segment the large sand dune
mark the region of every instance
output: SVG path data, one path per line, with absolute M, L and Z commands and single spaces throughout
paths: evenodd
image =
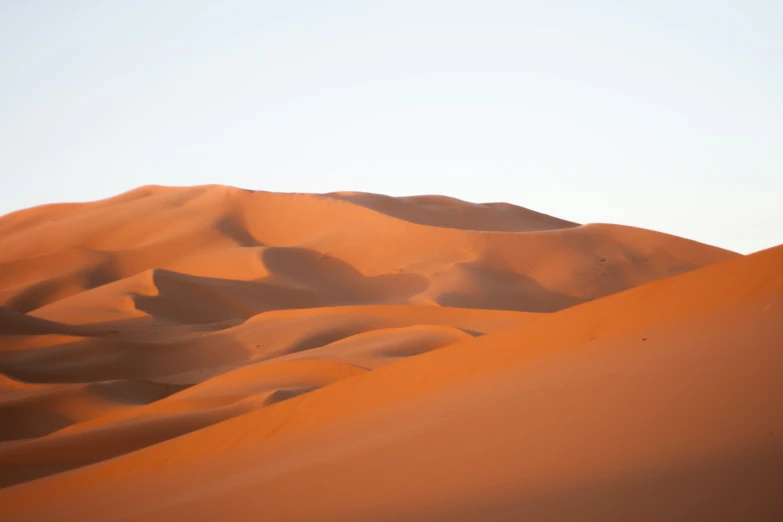
M 662 233 L 615 225 L 580 225 L 507 204 L 473 204 L 438 196 L 399 198 L 357 193 L 279 194 L 213 186 L 186 188 L 145 187 L 99 202 L 43 206 L 0 217 L 0 487 L 0 515 L 6 520 L 770 520 L 783 519 L 783 420 L 778 403 L 783 356 L 783 248 L 745 256 Z

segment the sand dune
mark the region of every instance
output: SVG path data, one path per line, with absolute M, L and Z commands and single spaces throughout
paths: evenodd
M 464 520 L 774 520 L 783 513 L 776 494 L 783 485 L 783 421 L 775 398 L 782 367 L 783 248 L 743 256 L 662 233 L 615 225 L 580 225 L 507 204 L 473 204 L 438 196 L 396 198 L 362 193 L 279 194 L 209 186 L 188 188 L 144 187 L 104 201 L 39 207 L 0 217 L 0 486 L 0 515 L 7 520 Z
M 370 195 L 320 195 L 253 192 L 225 187 L 164 188 L 148 186 L 108 200 L 70 205 L 48 218 L 52 207 L 21 211 L 0 219 L 3 305 L 26 313 L 78 293 L 151 270 L 164 285 L 177 277 L 169 272 L 193 276 L 190 286 L 227 286 L 222 280 L 255 282 L 248 292 L 264 308 L 295 308 L 354 304 L 413 303 L 475 307 L 471 288 L 488 280 L 520 295 L 512 308 L 521 311 L 550 311 L 729 258 L 733 253 L 664 234 L 612 225 L 582 226 L 508 205 L 475 205 L 440 197 L 394 199 Z M 465 228 L 474 214 L 483 226 Z M 491 295 L 482 300 L 492 305 Z

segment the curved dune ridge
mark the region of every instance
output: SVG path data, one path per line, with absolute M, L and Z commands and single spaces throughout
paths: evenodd
M 771 520 L 783 512 L 775 498 L 783 483 L 783 420 L 775 399 L 783 362 L 783 248 L 744 256 L 670 235 L 618 225 L 581 225 L 508 204 L 474 204 L 440 196 L 392 197 L 361 193 L 281 194 L 217 186 L 145 187 L 103 201 L 43 206 L 0 217 L 0 487 L 0 513 L 4 520 L 387 520 L 669 520 L 673 518 Z

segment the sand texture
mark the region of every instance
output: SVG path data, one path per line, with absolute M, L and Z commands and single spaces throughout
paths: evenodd
M 783 246 L 745 256 L 667 234 L 619 225 L 581 225 L 508 204 L 473 204 L 442 196 L 392 197 L 364 193 L 282 194 L 215 186 L 145 187 L 98 202 L 46 205 L 0 217 L 0 518 L 4 521 L 487 521 L 783 521 Z

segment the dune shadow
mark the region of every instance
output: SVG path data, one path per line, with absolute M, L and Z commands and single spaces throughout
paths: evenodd
M 501 272 L 473 265 L 463 264 L 460 268 L 466 271 L 465 275 L 470 284 L 470 290 L 462 292 L 457 291 L 445 292 L 433 299 L 441 305 L 468 308 L 477 308 L 542 313 L 555 312 L 580 303 L 582 299 L 550 290 L 529 276 L 510 272 Z
M 166 376 L 230 364 L 240 364 L 246 360 L 249 354 L 245 346 L 230 336 L 222 336 L 218 339 L 195 336 L 178 336 L 168 339 L 164 328 L 159 334 L 154 327 L 140 334 L 119 334 L 109 337 L 81 338 L 75 337 L 61 343 L 12 351 L 0 352 L 0 372 L 16 380 L 32 383 L 48 384 L 67 383 L 95 383 L 118 380 L 137 380 L 158 381 Z M 154 393 L 168 393 L 164 389 Z
M 367 331 L 367 327 L 362 325 L 348 325 L 340 327 L 335 327 L 329 330 L 315 333 L 301 338 L 286 350 L 286 354 L 290 354 L 304 351 L 324 346 L 338 341 Z
M 72 420 L 65 415 L 50 409 L 22 404 L 0 406 L 0 442 L 18 440 L 41 437 L 59 430 L 72 424 Z
M 397 197 L 366 193 L 354 193 L 338 192 L 324 195 L 330 198 L 344 201 L 405 222 L 434 227 L 473 231 L 504 232 L 523 232 L 539 230 L 549 230 L 575 227 L 577 224 L 528 209 L 505 203 L 471 203 L 451 197 L 430 195 Z
M 380 304 L 405 302 L 409 298 L 426 290 L 428 283 L 427 279 L 419 275 L 402 273 L 373 276 L 365 276 L 349 263 L 331 256 L 310 249 L 289 247 L 273 247 L 265 249 L 261 255 L 264 263 L 271 274 L 269 280 L 311 289 L 326 297 L 335 305 L 370 304 Z
M 92 289 L 115 281 L 121 278 L 121 274 L 112 255 L 103 252 L 91 251 L 92 255 L 101 255 L 102 259 L 88 269 L 65 272 L 54 275 L 47 273 L 41 273 L 41 278 L 37 281 L 27 283 L 3 305 L 24 314 L 73 295 L 81 291 Z
M 294 247 L 270 247 L 262 250 L 258 256 L 271 275 L 258 280 L 246 281 L 192 275 L 161 269 L 154 269 L 152 276 L 157 295 L 133 295 L 136 308 L 154 317 L 182 323 L 197 324 L 212 323 L 231 320 L 243 320 L 262 312 L 276 310 L 348 305 L 401 303 L 426 289 L 428 284 L 424 277 L 413 274 L 394 274 L 374 276 L 365 276 L 348 263 L 313 250 Z
M 149 380 L 127 379 L 125 380 L 103 381 L 89 384 L 86 389 L 105 400 L 124 405 L 143 405 L 152 403 L 184 390 L 193 385 L 176 385 Z
M 220 234 L 233 240 L 240 246 L 245 247 L 250 247 L 265 246 L 249 233 L 246 228 L 242 227 L 229 217 L 224 217 L 216 222 L 214 227 Z
M 64 283 L 62 278 L 55 278 L 41 281 L 28 286 L 9 299 L 5 304 L 6 307 L 22 313 L 27 313 L 63 298 L 73 295 L 73 292 L 63 294 L 62 290 Z

